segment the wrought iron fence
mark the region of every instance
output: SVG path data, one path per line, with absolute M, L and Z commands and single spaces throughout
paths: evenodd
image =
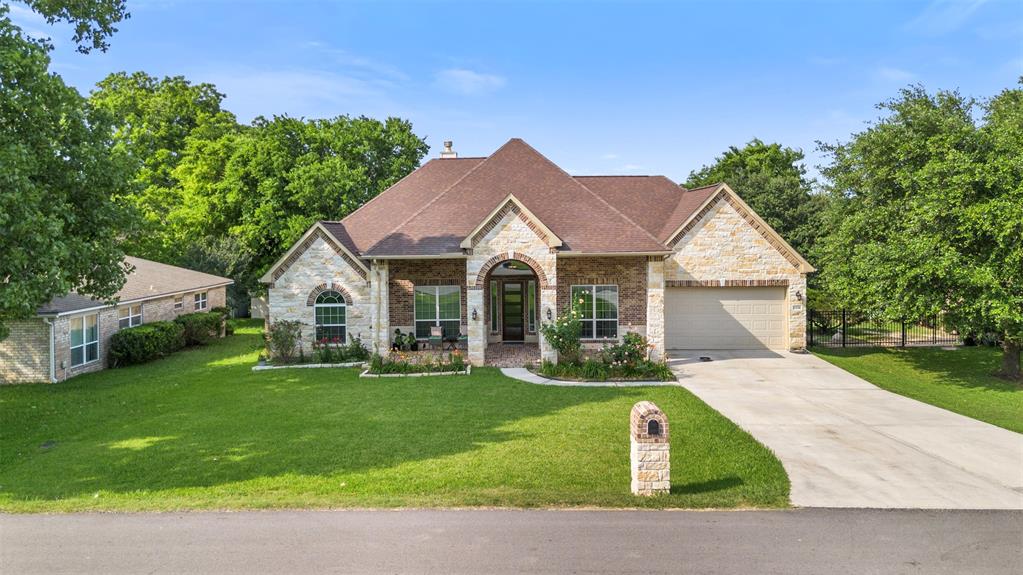
M 955 345 L 961 343 L 959 337 L 940 315 L 935 317 L 916 320 L 893 320 L 847 310 L 808 310 L 807 323 L 807 343 L 811 346 L 838 347 L 896 347 L 938 345 Z

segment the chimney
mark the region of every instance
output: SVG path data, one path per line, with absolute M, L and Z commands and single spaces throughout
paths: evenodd
M 458 158 L 457 152 L 453 151 L 452 147 L 453 143 L 451 140 L 443 142 L 444 148 L 440 155 L 441 158 Z

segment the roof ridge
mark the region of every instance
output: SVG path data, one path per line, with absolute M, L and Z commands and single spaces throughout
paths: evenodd
M 551 160 L 523 140 L 522 143 L 531 149 L 544 160 L 553 166 L 577 185 L 588 192 L 592 196 L 602 203 L 612 211 L 620 216 L 633 226 L 641 231 L 656 243 L 666 248 L 664 243 L 653 235 L 647 230 L 641 226 L 601 197 L 601 196 L 580 182 Z
M 510 144 L 516 138 L 512 138 L 496 150 L 490 156 L 486 156 L 484 160 L 465 173 L 451 184 L 447 188 L 424 205 L 404 220 L 384 234 L 374 245 L 367 248 L 366 253 L 372 252 L 374 248 L 387 238 L 392 234 L 432 205 L 451 190 L 455 186 L 467 177 L 489 161 L 501 150 Z

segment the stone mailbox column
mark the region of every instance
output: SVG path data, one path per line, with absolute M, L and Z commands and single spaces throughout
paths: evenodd
M 632 494 L 645 496 L 670 493 L 670 461 L 668 421 L 664 413 L 654 404 L 648 401 L 641 401 L 633 406 L 630 419 L 631 483 Z

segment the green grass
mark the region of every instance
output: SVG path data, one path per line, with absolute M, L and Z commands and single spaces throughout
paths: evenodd
M 57 384 L 0 387 L 0 511 L 25 512 L 97 510 L 138 510 L 453 506 L 786 507 L 789 483 L 780 463 L 760 444 L 685 390 L 677 387 L 627 388 L 577 388 L 538 386 L 509 379 L 492 369 L 473 370 L 472 376 L 358 379 L 356 369 L 303 369 L 251 372 L 261 346 L 258 326 L 249 322 L 225 340 L 146 365 L 95 373 Z M 655 401 L 670 417 L 672 440 L 672 493 L 656 499 L 630 496 L 628 427 L 630 407 L 642 398 Z
M 868 348 L 812 348 L 816 355 L 884 389 L 1023 434 L 1023 386 L 991 375 L 1000 367 L 1001 349 L 986 347 L 961 347 L 953 351 L 934 347 L 900 349 Z

